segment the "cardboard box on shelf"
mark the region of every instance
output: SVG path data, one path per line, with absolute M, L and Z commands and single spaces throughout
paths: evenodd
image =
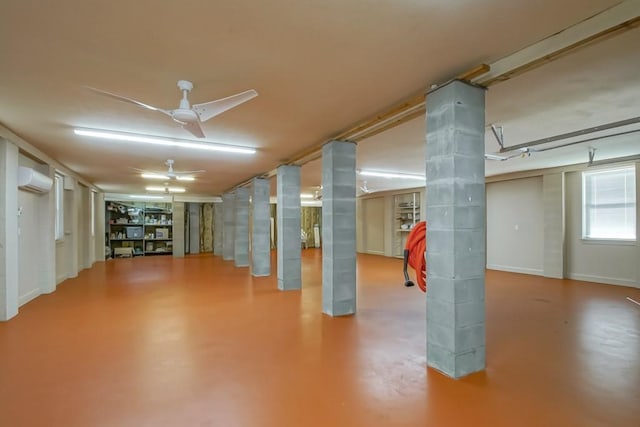
M 169 229 L 167 228 L 156 228 L 155 233 L 156 233 L 155 238 L 158 239 L 168 239 L 169 237 Z

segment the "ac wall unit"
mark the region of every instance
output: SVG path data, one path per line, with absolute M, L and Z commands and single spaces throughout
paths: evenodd
M 18 187 L 25 190 L 40 194 L 49 192 L 52 186 L 53 181 L 50 177 L 39 172 L 31 168 L 20 166 L 18 172 Z

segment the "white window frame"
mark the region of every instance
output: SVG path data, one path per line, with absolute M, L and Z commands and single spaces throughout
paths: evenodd
M 56 173 L 54 177 L 55 199 L 55 240 L 60 241 L 64 240 L 64 176 L 60 174 Z
M 591 178 L 601 175 L 625 172 L 632 172 L 633 180 L 635 186 L 636 175 L 636 170 L 634 165 L 629 166 L 582 172 L 582 240 L 595 243 L 600 242 L 626 244 L 637 241 L 637 211 L 637 188 L 633 195 L 633 199 L 627 200 L 617 207 L 631 207 L 633 210 L 629 218 L 633 222 L 635 230 L 635 236 L 628 238 L 624 238 L 613 236 L 604 236 L 592 237 L 590 231 L 590 210 L 596 208 L 609 206 L 612 204 L 603 204 L 599 205 L 590 199 L 592 193 L 591 188 L 592 182 Z

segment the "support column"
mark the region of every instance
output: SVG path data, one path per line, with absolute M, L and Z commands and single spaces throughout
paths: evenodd
M 38 206 L 39 212 L 36 213 L 40 226 L 39 233 L 40 237 L 38 269 L 38 287 L 42 293 L 46 294 L 54 292 L 56 288 L 56 260 L 55 229 L 56 209 L 55 188 L 53 188 L 47 193 L 38 198 Z M 55 169 L 47 165 L 43 165 L 38 168 L 40 172 L 50 177 L 53 181 L 55 178 Z M 104 234 L 101 234 L 101 241 L 104 242 Z
M 223 202 L 223 260 L 234 260 L 234 205 L 235 195 L 232 193 L 227 193 L 222 196 Z
M 270 231 L 270 208 L 269 204 L 270 190 L 270 180 L 257 178 L 253 180 L 252 209 L 253 214 L 251 248 L 251 274 L 254 276 L 268 276 L 271 274 Z
M 234 205 L 235 209 L 234 246 L 234 259 L 236 267 L 249 267 L 249 189 L 245 188 L 239 188 L 235 190 L 235 201 Z
M 301 289 L 301 214 L 300 191 L 300 166 L 283 165 L 277 168 L 277 227 L 277 266 L 278 290 L 294 290 Z
M 323 313 L 333 316 L 339 316 L 355 314 L 356 308 L 356 178 L 355 160 L 356 144 L 351 142 L 333 141 L 324 145 L 322 149 L 322 191 L 323 195 L 322 206 L 322 274 Z
M 484 369 L 485 363 L 485 187 L 484 141 L 485 129 L 485 89 L 459 81 L 453 81 L 427 94 L 426 181 L 427 261 L 427 364 L 451 377 L 458 378 Z
M 213 250 L 214 256 L 221 256 L 223 249 L 223 207 L 222 203 L 213 203 L 213 222 L 214 220 L 213 228 Z
M 18 251 L 18 189 L 17 185 L 18 167 L 18 147 L 0 137 L 0 321 L 6 321 L 17 315 L 19 306 L 18 277 L 19 268 Z
M 201 222 L 200 213 L 200 203 L 187 203 L 187 206 L 189 218 L 189 230 L 187 231 L 189 234 L 189 254 L 200 254 L 200 220 Z
M 185 202 L 178 202 L 174 201 L 172 207 L 172 242 L 173 250 L 172 248 L 173 257 L 178 257 L 183 258 L 185 255 Z
M 106 226 L 104 193 L 100 192 L 95 192 L 95 240 L 95 252 L 97 261 L 105 261 L 106 256 L 105 249 L 105 230 Z M 53 208 L 55 214 L 55 200 Z
M 564 185 L 564 173 L 551 174 L 543 175 L 544 230 L 544 276 L 554 278 L 564 279 L 565 242 Z

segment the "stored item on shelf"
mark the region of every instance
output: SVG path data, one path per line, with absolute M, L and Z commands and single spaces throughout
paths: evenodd
M 127 227 L 126 230 L 126 237 L 130 239 L 142 239 L 143 232 L 142 227 Z
M 169 229 L 167 228 L 156 228 L 155 232 L 156 234 L 156 239 L 165 239 L 169 238 Z

